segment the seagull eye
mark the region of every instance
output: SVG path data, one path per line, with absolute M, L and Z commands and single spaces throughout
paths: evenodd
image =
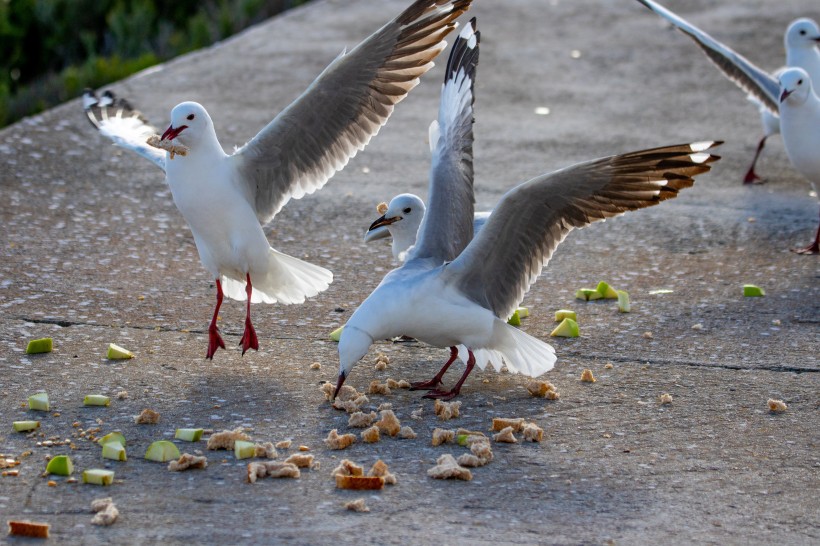
M 187 116 L 187 120 L 192 120 L 196 117 L 195 116 L 194 114 L 190 114 Z
M 803 80 L 801 79 L 799 80 L 798 80 L 797 84 L 800 85 L 804 84 L 803 83 Z
M 404 207 L 403 212 L 404 214 L 408 214 L 413 210 L 409 207 L 405 208 Z
M 800 35 L 805 35 L 806 33 L 806 31 L 802 29 L 799 31 Z

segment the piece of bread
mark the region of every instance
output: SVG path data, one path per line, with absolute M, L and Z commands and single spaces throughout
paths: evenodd
M 398 437 L 402 439 L 416 439 L 417 435 L 410 426 L 402 426 L 399 432 Z
M 160 418 L 160 414 L 157 412 L 147 408 L 146 407 L 139 415 L 135 417 L 135 424 L 155 424 L 159 422 Z
M 342 401 L 338 397 L 331 406 L 335 409 L 343 410 L 349 413 L 353 413 L 361 410 L 361 407 L 369 403 L 367 396 L 363 394 L 359 394 L 355 399 Z
M 360 466 L 347 459 L 343 459 L 336 468 L 335 467 L 331 474 L 333 476 L 339 475 L 364 476 L 363 467 Z
M 359 476 L 341 475 L 337 474 L 335 477 L 336 487 L 340 489 L 359 490 L 379 490 L 383 488 L 385 483 L 384 478 L 377 476 Z
M 354 428 L 365 428 L 371 426 L 378 417 L 376 413 L 371 411 L 369 414 L 364 413 L 360 411 L 350 414 L 348 422 L 348 426 Z
M 533 423 L 528 423 L 524 425 L 522 431 L 523 435 L 523 439 L 534 442 L 541 442 L 543 438 L 543 429 L 539 427 Z
M 767 404 L 769 411 L 774 413 L 778 413 L 785 412 L 788 407 L 784 401 L 775 399 L 768 399 Z
M 347 434 L 339 435 L 337 429 L 332 429 L 325 440 L 325 444 L 331 449 L 338 450 L 344 449 L 356 442 L 356 437 L 352 434 Z
M 9 529 L 8 534 L 11 536 L 21 536 L 37 538 L 49 538 L 50 523 L 36 522 L 25 520 L 10 520 L 8 523 Z
M 435 400 L 434 409 L 435 413 L 440 420 L 448 420 L 459 416 L 459 411 L 462 403 L 461 401 L 447 402 L 443 402 L 437 399 Z
M 362 431 L 360 434 L 363 442 L 368 443 L 375 443 L 380 441 L 380 431 L 378 427 L 374 425 Z
M 592 371 L 589 369 L 584 369 L 582 372 L 581 379 L 579 379 L 583 382 L 588 382 L 593 383 L 597 381 L 594 377 Z
M 512 426 L 508 426 L 493 436 L 493 440 L 497 442 L 504 443 L 517 443 L 517 440 L 514 435 Z
M 247 465 L 247 478 L 249 483 L 255 483 L 257 479 L 265 477 L 278 478 L 299 478 L 301 474 L 299 469 L 294 463 L 271 461 L 264 461 L 260 462 L 252 462 Z
M 290 448 L 292 444 L 292 440 L 282 440 L 284 441 L 277 442 L 274 447 L 278 449 L 288 449 Z
M 376 394 L 387 395 L 391 394 L 391 390 L 387 385 L 382 383 L 377 380 L 373 380 L 370 384 L 368 389 L 367 394 Z
M 427 470 L 427 475 L 435 479 L 458 479 L 468 481 L 472 480 L 472 474 L 469 469 L 460 466 L 454 457 L 450 454 L 445 454 L 438 458 L 436 466 Z
M 267 442 L 263 444 L 255 444 L 255 457 L 262 458 L 267 458 L 272 459 L 278 457 L 278 454 L 272 442 Z
M 665 405 L 671 404 L 673 402 L 673 398 L 671 394 L 667 393 L 664 393 L 660 395 L 659 400 L 660 404 Z
M 367 476 L 372 477 L 380 477 L 384 479 L 385 484 L 395 485 L 397 483 L 397 479 L 395 475 L 389 472 L 388 466 L 379 458 L 373 465 L 369 471 L 368 470 Z
M 167 151 L 170 155 L 170 159 L 173 160 L 175 155 L 186 156 L 189 150 L 189 148 L 183 145 L 178 144 L 174 144 L 169 140 L 162 140 L 159 135 L 154 135 L 150 136 L 145 142 L 150 146 Z
M 202 469 L 207 467 L 207 458 L 204 456 L 198 456 L 186 453 L 183 453 L 178 460 L 170 461 L 168 468 L 171 471 L 181 471 L 189 469 Z
M 432 445 L 436 446 L 440 445 L 444 443 L 452 443 L 455 437 L 455 431 L 438 428 L 434 428 L 432 435 Z
M 251 441 L 251 437 L 244 433 L 242 428 L 239 427 L 233 431 L 227 430 L 212 434 L 208 439 L 207 444 L 207 449 L 212 450 L 217 450 L 221 449 L 230 450 L 234 450 L 234 444 L 236 440 Z
M 545 381 L 532 381 L 527 385 L 527 389 L 529 393 L 533 396 L 538 397 L 546 397 L 548 392 L 555 391 L 555 387 L 552 383 Z
M 401 429 L 401 423 L 392 410 L 382 410 L 380 413 L 381 419 L 374 424 L 380 429 L 380 431 L 394 437 L 398 435 Z
M 91 524 L 102 526 L 110 526 L 118 519 L 119 512 L 113 502 L 112 498 L 108 497 L 92 501 L 91 506 L 92 510 L 96 512 L 95 516 L 91 519 Z
M 512 419 L 508 418 L 493 418 L 492 422 L 492 426 L 491 430 L 494 432 L 500 431 L 508 427 L 512 427 L 514 432 L 519 432 L 522 428 L 524 424 L 525 420 L 522 418 L 516 418 Z
M 370 509 L 366 506 L 364 498 L 360 498 L 349 502 L 343 503 L 343 507 L 349 510 L 356 512 L 370 512 Z
M 284 462 L 287 463 L 292 464 L 299 468 L 306 468 L 313 469 L 319 467 L 319 463 L 314 461 L 314 455 L 310 454 L 295 453 L 286 458 Z

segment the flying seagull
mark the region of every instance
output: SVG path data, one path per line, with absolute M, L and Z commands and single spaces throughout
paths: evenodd
M 213 122 L 202 104 L 186 101 L 172 108 L 171 123 L 158 144 L 170 148 L 170 152 L 146 145 L 146 138 L 155 132 L 126 109 L 116 112 L 117 99 L 94 103 L 92 94 L 84 96 L 88 117 L 103 135 L 151 160 L 164 171 L 175 202 L 192 231 L 201 261 L 216 282 L 217 302 L 210 325 L 207 358 L 212 358 L 218 348 L 226 348 L 215 323 L 224 295 L 237 300 L 247 300 L 245 328 L 241 341 L 242 352 L 259 347 L 250 316 L 250 302 L 296 304 L 328 288 L 333 275 L 327 270 L 271 249 L 262 229 L 291 198 L 298 199 L 321 188 L 334 173 L 342 169 L 386 123 L 396 104 L 401 101 L 433 65 L 432 60 L 446 47 L 445 36 L 457 26 L 455 19 L 468 9 L 472 0 L 415 0 L 410 7 L 351 50 L 338 56 L 295 101 L 282 111 L 249 142 L 228 156 L 217 139 Z
M 537 177 L 508 191 L 477 235 L 473 237 L 474 205 L 472 152 L 473 86 L 478 58 L 479 36 L 472 21 L 460 34 L 451 51 L 437 120 L 431 126 L 432 167 L 430 172 L 429 203 L 416 242 L 403 265 L 389 273 L 353 314 L 343 329 L 339 345 L 340 368 L 335 393 L 339 391 L 355 365 L 375 341 L 405 334 L 437 347 L 450 347 L 450 359 L 431 380 L 414 384 L 415 388 L 432 389 L 425 397 L 448 399 L 455 397 L 475 365 L 483 369 L 489 362 L 499 371 L 503 360 L 510 370 L 534 377 L 551 370 L 556 359 L 553 347 L 506 323 L 559 244 L 571 230 L 629 211 L 658 204 L 693 184 L 693 176 L 707 171 L 718 157 L 706 152 L 719 142 L 702 142 L 646 150 L 591 161 Z M 440 388 L 443 375 L 457 357 L 467 355 L 465 372 L 450 390 Z

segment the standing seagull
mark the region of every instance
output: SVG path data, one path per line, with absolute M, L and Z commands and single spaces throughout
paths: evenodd
M 87 95 L 84 101 L 89 118 L 109 138 L 149 159 L 164 170 L 176 205 L 190 226 L 203 265 L 216 280 L 217 302 L 210 325 L 207 358 L 212 358 L 218 348 L 226 348 L 215 323 L 224 296 L 247 301 L 245 328 L 241 341 L 243 355 L 249 349 L 258 349 L 258 342 L 250 317 L 250 302 L 294 304 L 327 289 L 333 275 L 326 270 L 271 249 L 262 229 L 291 198 L 298 199 L 321 188 L 334 173 L 342 169 L 386 123 L 393 110 L 433 65 L 432 60 L 447 46 L 443 38 L 457 26 L 455 19 L 468 9 L 472 0 L 416 0 L 411 6 L 348 53 L 341 54 L 317 78 L 302 95 L 281 112 L 249 142 L 228 156 L 217 139 L 213 122 L 204 107 L 194 102 L 183 102 L 172 109 L 171 123 L 160 139 L 187 152 L 182 158 L 144 144 L 153 129 L 138 122 L 139 117 L 123 112 L 112 123 L 107 105 L 93 105 L 93 96 Z
M 744 64 L 752 64 L 743 57 L 698 28 L 666 8 L 651 0 L 637 0 L 645 6 L 669 22 L 681 31 L 691 37 L 724 74 L 749 94 L 749 99 L 758 105 L 764 133 L 758 144 L 753 160 L 744 178 L 744 184 L 750 184 L 760 180 L 755 171 L 757 161 L 765 145 L 767 138 L 781 132 L 777 101 L 772 102 L 768 96 L 762 97 L 746 84 L 744 76 Z M 814 20 L 806 18 L 799 18 L 790 23 L 784 35 L 784 44 L 786 52 L 786 66 L 779 69 L 771 75 L 775 80 L 787 67 L 798 67 L 804 69 L 815 82 L 820 81 L 820 51 L 817 46 L 820 42 L 820 29 Z
M 693 185 L 693 176 L 710 170 L 709 164 L 719 158 L 705 151 L 719 143 L 705 142 L 659 148 L 590 161 L 532 179 L 506 193 L 480 232 L 473 238 L 474 205 L 472 152 L 473 92 L 479 40 L 473 24 L 466 26 L 453 46 L 442 91 L 438 120 L 431 125 L 432 164 L 430 174 L 429 205 L 419 231 L 418 240 L 402 266 L 390 272 L 353 314 L 343 329 L 339 345 L 340 369 L 335 393 L 339 392 L 354 365 L 365 355 L 375 340 L 406 334 L 436 347 L 450 347 L 450 359 L 431 380 L 413 384 L 417 388 L 433 389 L 425 397 L 453 399 L 476 364 L 483 369 L 489 361 L 499 371 L 504 360 L 510 370 L 534 377 L 551 370 L 556 359 L 553 347 L 506 323 L 549 260 L 555 248 L 572 229 L 675 197 L 679 190 Z M 454 360 L 466 353 L 466 370 L 451 390 L 439 389 L 442 377 Z

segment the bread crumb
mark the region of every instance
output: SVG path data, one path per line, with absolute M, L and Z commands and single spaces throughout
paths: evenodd
M 493 460 L 494 456 L 491 448 L 489 439 L 485 437 L 480 441 L 476 441 L 470 444 L 471 453 L 477 457 L 483 464 L 487 464 Z
M 773 399 L 769 399 L 767 402 L 768 408 L 770 412 L 777 413 L 785 412 L 788 407 L 783 400 L 779 400 Z
M 126 399 L 129 397 L 129 393 L 125 390 L 123 390 L 116 393 L 116 398 L 121 400 Z
M 96 512 L 95 516 L 91 519 L 91 524 L 102 526 L 110 526 L 117 520 L 119 513 L 111 497 L 110 497 L 93 500 L 91 504 L 91 509 Z
M 204 456 L 198 456 L 186 453 L 183 453 L 178 460 L 169 461 L 168 470 L 173 471 L 183 471 L 189 469 L 203 469 L 207 467 L 207 458 Z
M 437 399 L 435 399 L 434 411 L 440 420 L 448 420 L 459 416 L 459 411 L 462 403 L 461 401 L 449 402 L 443 402 Z
M 384 371 L 387 367 L 387 363 L 383 361 L 377 361 L 374 366 L 375 370 L 380 371 Z
M 402 426 L 399 432 L 399 438 L 404 439 L 416 439 L 417 435 L 410 426 Z
M 274 447 L 278 449 L 289 449 L 292 444 L 292 440 L 282 440 L 284 441 L 277 442 Z
M 389 357 L 384 353 L 378 353 L 376 359 L 377 362 L 383 362 L 387 365 L 390 361 Z
M 388 204 L 386 202 L 382 202 L 378 204 L 376 209 L 378 214 L 383 215 L 387 212 L 388 208 Z
M 493 440 L 497 442 L 504 443 L 517 443 L 517 439 L 515 437 L 513 433 L 513 428 L 514 427 L 510 426 L 505 428 L 496 434 L 493 435 Z
M 274 446 L 271 442 L 267 442 L 263 444 L 255 444 L 255 457 L 260 458 L 264 457 L 265 458 L 272 459 L 278 457 L 278 454 Z
M 366 506 L 364 498 L 360 498 L 349 502 L 343 503 L 343 507 L 350 511 L 359 512 L 370 512 L 370 509 Z
M 614 365 L 610 362 L 604 365 L 605 370 L 606 369 L 613 369 L 614 367 Z
M 289 456 L 284 462 L 287 463 L 292 464 L 299 468 L 308 468 L 313 469 L 319 467 L 319 463 L 314 461 L 314 455 L 310 454 L 304 454 L 296 453 Z
M 399 383 L 397 380 L 390 378 L 386 379 L 386 384 L 388 388 L 393 389 L 399 388 Z
M 387 403 L 387 402 L 379 405 L 377 409 L 380 412 L 386 410 L 392 410 L 392 403 Z
M 652 339 L 653 337 L 653 336 L 652 332 L 648 331 L 647 331 L 642 334 L 645 339 Z
M 693 330 L 702 330 L 703 328 L 703 324 L 699 323 L 697 323 L 691 326 L 692 331 Z
M 177 144 L 173 144 L 171 140 L 162 140 L 159 135 L 153 134 L 146 141 L 147 145 L 169 152 L 169 157 L 172 161 L 176 155 L 186 156 L 189 150 L 189 148 L 183 145 Z
M 380 441 L 380 432 L 378 427 L 374 425 L 366 429 L 360 433 L 362 440 L 366 443 L 375 443 Z
M 261 462 L 252 462 L 248 464 L 247 469 L 248 483 L 255 483 L 257 479 L 265 477 L 278 478 L 299 478 L 301 474 L 299 468 L 294 464 L 285 462 L 269 461 L 263 461 Z
M 560 399 L 560 393 L 556 391 L 548 391 L 545 396 L 546 399 L 551 400 L 556 400 Z
M 660 395 L 659 400 L 660 404 L 665 405 L 670 404 L 673 402 L 673 398 L 671 394 L 667 393 L 664 393 Z
M 589 369 L 584 369 L 582 372 L 580 380 L 583 382 L 588 382 L 593 383 L 597 381 L 594 377 L 592 371 Z
M 368 415 L 360 411 L 358 411 L 350 414 L 348 422 L 348 426 L 354 428 L 365 428 L 371 426 L 377 417 L 376 413 L 371 411 Z
M 547 393 L 551 391 L 555 391 L 555 387 L 552 383 L 545 381 L 531 381 L 527 386 L 527 390 L 532 396 L 539 397 L 546 397 Z
M 310 451 L 310 447 L 309 447 L 305 445 L 301 445 L 297 447 L 299 451 L 304 452 Z
M 150 409 L 146 408 L 139 415 L 134 418 L 136 424 L 155 424 L 159 422 L 160 417 L 159 413 Z
M 337 398 L 332 407 L 336 409 L 347 411 L 349 413 L 360 411 L 361 407 L 369 403 L 369 399 L 365 395 L 361 394 L 354 399 L 350 400 L 341 401 Z
M 423 411 L 423 407 L 419 407 L 411 412 L 411 419 L 417 420 L 421 420 L 422 418 Z
M 324 441 L 327 446 L 331 449 L 338 450 L 344 449 L 355 443 L 356 437 L 352 434 L 347 434 L 339 435 L 337 429 L 332 429 Z
M 524 424 L 524 418 L 493 418 L 491 431 L 495 432 L 499 432 L 508 427 L 512 427 L 514 432 L 519 432 L 522 428 Z
M 392 410 L 382 410 L 380 413 L 381 419 L 374 424 L 379 428 L 379 430 L 393 437 L 397 435 L 401 429 L 401 423 Z
M 349 385 L 343 385 L 339 391 L 338 395 L 336 397 L 336 401 L 340 401 L 343 402 L 356 399 L 359 395 L 355 388 Z M 331 399 L 335 390 L 335 386 L 329 382 L 325 382 L 320 388 L 328 401 Z
M 427 470 L 427 475 L 435 479 L 458 479 L 468 481 L 472 480 L 472 474 L 469 469 L 460 466 L 454 457 L 450 454 L 445 454 L 438 458 L 436 466 Z
M 221 449 L 228 450 L 234 450 L 234 444 L 236 440 L 251 441 L 251 437 L 244 433 L 242 427 L 239 427 L 233 431 L 227 430 L 212 434 L 208 439 L 207 444 L 207 449 L 212 450 L 217 450 Z
M 378 394 L 387 395 L 391 394 L 390 388 L 385 384 L 380 383 L 378 380 L 375 380 L 370 383 L 367 394 Z
M 524 425 L 522 432 L 523 432 L 523 440 L 528 440 L 534 442 L 541 442 L 543 438 L 543 429 L 539 427 L 533 423 L 528 423 Z
M 458 456 L 457 462 L 460 466 L 473 468 L 483 466 L 480 459 L 476 456 L 470 453 L 465 453 Z
M 336 487 L 341 489 L 362 490 L 378 490 L 383 488 L 385 482 L 384 478 L 375 476 L 363 476 L 341 475 L 335 475 Z
M 347 459 L 343 459 L 336 468 L 335 467 L 331 473 L 331 476 L 344 475 L 359 476 L 363 476 L 363 467 L 360 466 Z
M 379 458 L 373 465 L 367 474 L 367 476 L 374 477 L 379 477 L 383 478 L 385 484 L 394 485 L 397 483 L 397 479 L 395 475 L 389 472 L 388 466 Z
M 9 527 L 8 536 L 21 536 L 37 538 L 49 538 L 50 523 L 36 522 L 25 520 L 10 520 L 8 523 Z
M 455 431 L 438 428 L 434 428 L 432 435 L 432 445 L 436 446 L 440 445 L 444 443 L 453 442 L 455 435 Z
M 310 369 L 313 370 L 317 370 L 321 369 L 321 364 L 318 362 L 314 362 L 310 365 Z

